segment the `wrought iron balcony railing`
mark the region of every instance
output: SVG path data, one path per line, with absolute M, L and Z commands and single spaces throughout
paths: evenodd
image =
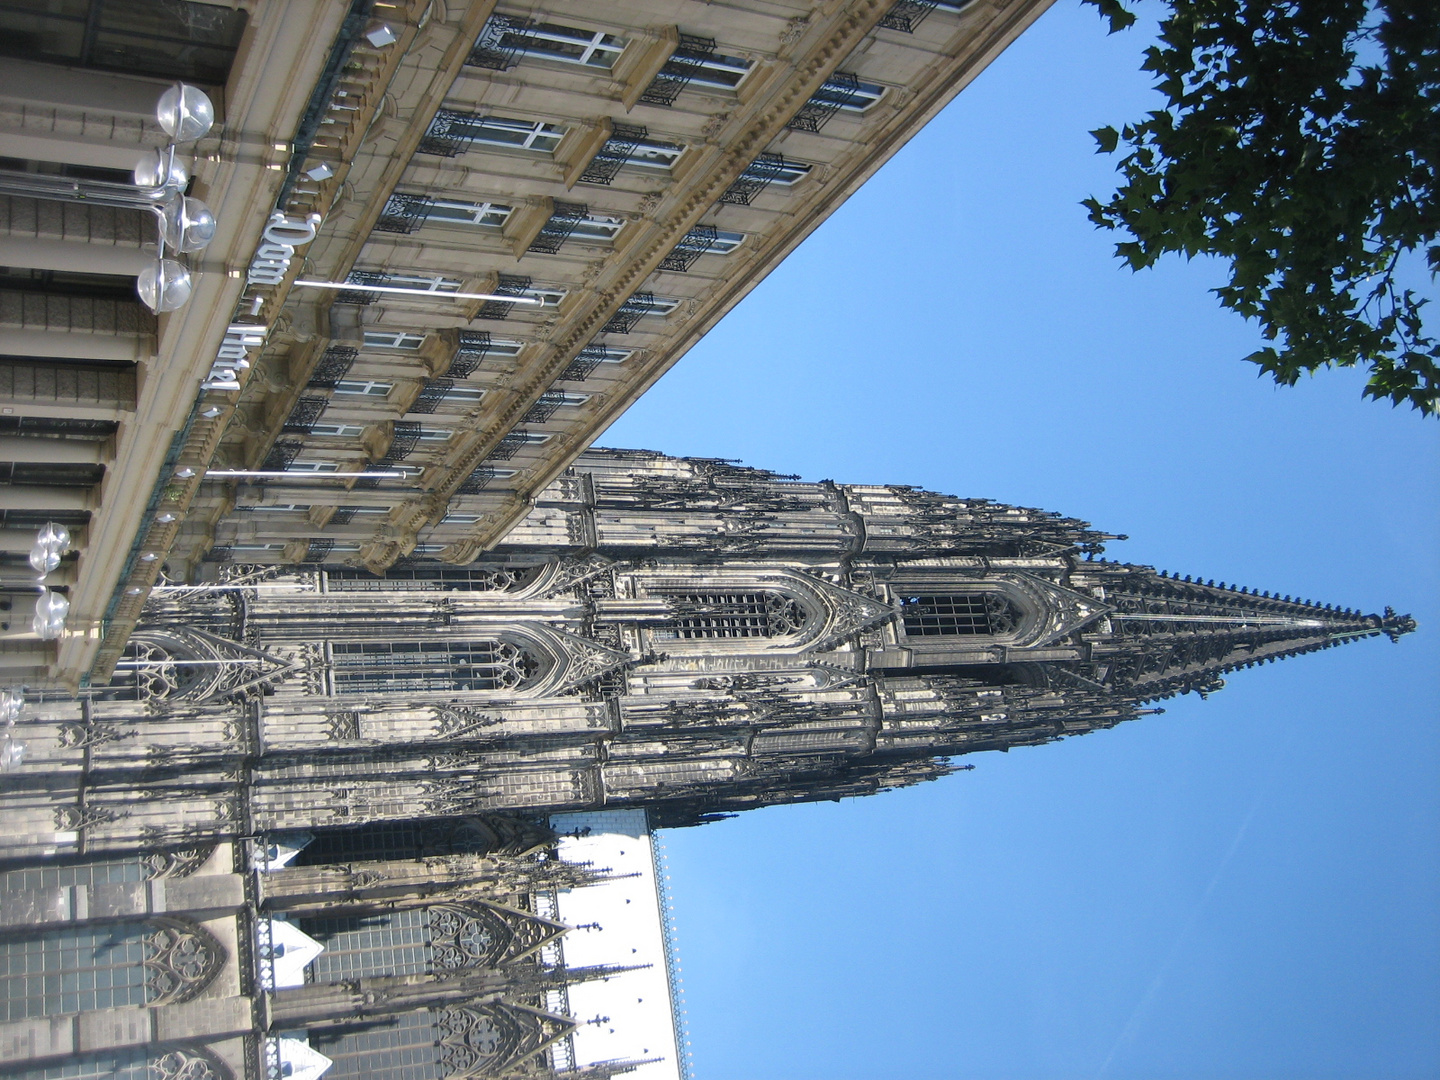
M 672 55 L 639 98 L 639 102 L 664 107 L 670 107 L 691 80 L 703 70 L 705 62 L 711 60 L 715 55 L 717 44 L 715 40 L 680 33 L 677 47 Z
M 818 133 L 843 106 L 859 103 L 855 95 L 860 87 L 858 76 L 850 73 L 835 71 L 785 126 L 790 129 L 814 133 Z
M 530 20 L 499 14 L 492 14 L 487 20 L 465 62 L 465 65 L 503 71 L 515 65 L 517 53 L 525 49 L 532 37 Z
M 333 390 L 348 373 L 358 354 L 358 350 L 353 347 L 331 345 L 324 353 L 315 368 L 307 385 L 309 388 Z
M 511 275 L 500 273 L 496 287 L 492 291 L 496 295 L 522 297 L 534 283 L 531 277 L 520 275 Z M 509 317 L 516 306 L 513 302 L 491 300 L 483 303 L 474 317 L 475 319 L 492 320 L 503 320 Z
M 909 34 L 913 33 L 920 24 L 938 5 L 938 0 L 898 0 L 880 20 L 879 25 L 885 28 Z
M 638 292 L 628 298 L 602 328 L 602 333 L 628 334 L 633 330 L 640 319 L 654 309 L 654 295 L 647 292 Z
M 376 231 L 405 234 L 409 234 L 418 230 L 424 223 L 435 204 L 435 200 L 427 196 L 411 194 L 394 193 L 388 198 L 374 227 Z
M 315 424 L 324 413 L 329 403 L 328 398 L 316 396 L 302 396 L 297 402 L 282 427 L 282 432 L 289 434 L 310 434 Z
M 551 216 L 526 251 L 533 253 L 556 254 L 564 243 L 568 240 L 582 221 L 589 216 L 589 208 L 584 204 L 556 201 Z
M 718 230 L 712 225 L 697 225 L 684 235 L 672 250 L 659 264 L 658 269 L 677 272 L 687 272 L 700 257 L 714 248 L 718 237 Z
M 762 153 L 720 197 L 719 202 L 723 204 L 736 205 L 749 205 L 770 183 L 784 174 L 786 162 L 782 154 Z
M 580 382 L 586 380 L 608 356 L 608 351 L 603 344 L 592 342 L 577 353 L 556 380 L 562 382 Z
M 483 331 L 459 331 L 459 346 L 443 376 L 448 379 L 462 379 L 467 377 L 477 369 L 491 348 L 492 340 L 490 333 Z
M 612 124 L 611 133 L 581 174 L 577 182 L 608 186 L 632 156 L 641 143 L 648 138 L 648 129 L 643 126 L 617 123 Z

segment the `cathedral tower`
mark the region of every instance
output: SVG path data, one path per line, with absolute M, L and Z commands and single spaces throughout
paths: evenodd
M 32 700 L 15 732 L 29 757 L 3 780 L 0 856 L 1 1065 L 37 1080 L 61 1064 L 98 1078 L 441 1080 L 448 1077 L 687 1080 L 663 884 L 648 832 L 756 806 L 865 794 L 946 774 L 958 755 L 1041 743 L 1131 720 L 1172 694 L 1217 690 L 1229 671 L 1370 636 L 1398 637 L 1415 627 L 1407 616 L 1369 614 L 1099 559 L 1107 535 L 1051 513 L 897 487 L 811 483 L 722 462 L 626 451 L 588 451 L 495 550 L 416 548 L 379 578 L 364 568 L 398 541 L 383 520 L 345 554 L 323 543 L 296 544 L 305 562 L 267 565 L 216 550 L 200 583 L 159 586 L 109 681 L 74 699 Z M 300 511 L 294 486 L 254 485 L 236 498 L 256 518 Z M 272 544 L 245 555 L 284 558 Z
M 295 830 L 344 833 L 493 812 L 550 813 L 609 807 L 646 807 L 657 824 L 680 825 L 739 808 L 867 793 L 945 774 L 954 755 L 1034 744 L 1119 724 L 1172 694 L 1217 690 L 1228 671 L 1375 635 L 1397 637 L 1414 627 L 1406 616 L 1358 612 L 1097 558 L 1108 537 L 1056 514 L 896 487 L 806 483 L 733 464 L 624 451 L 589 451 L 495 551 L 446 551 L 453 562 L 411 557 L 382 577 L 335 562 L 271 566 L 213 563 L 214 583 L 158 589 L 110 682 L 75 702 L 43 703 L 25 726 L 32 757 L 7 801 L 6 857 L 166 847 Z M 257 486 L 241 498 L 259 516 L 290 495 Z M 383 525 L 369 543 L 387 544 Z

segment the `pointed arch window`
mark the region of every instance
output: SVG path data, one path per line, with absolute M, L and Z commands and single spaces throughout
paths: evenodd
M 469 690 L 495 691 L 520 689 L 533 680 L 541 666 L 530 651 L 510 641 L 492 640 L 466 641 L 443 640 L 340 642 L 332 644 L 334 691 L 341 694 L 382 691 Z
M 56 929 L 0 941 L 0 1022 L 68 1014 L 108 1008 L 180 1002 L 194 996 L 214 978 L 224 960 L 224 950 L 212 935 L 187 919 L 169 919 Z
M 1005 595 L 994 592 L 918 594 L 899 597 L 905 634 L 912 637 L 947 636 L 998 636 L 1014 633 L 1022 620 L 1022 613 Z
M 557 935 L 563 927 L 524 913 L 481 903 L 446 903 L 363 916 L 301 919 L 298 927 L 325 947 L 310 963 L 311 976 L 316 983 L 340 982 L 365 977 L 420 974 L 491 966 L 527 955 Z
M 740 592 L 692 592 L 664 594 L 671 607 L 671 617 L 666 625 L 658 630 L 656 636 L 669 639 L 724 639 L 789 637 L 802 633 L 810 614 L 801 602 L 777 590 L 755 590 Z

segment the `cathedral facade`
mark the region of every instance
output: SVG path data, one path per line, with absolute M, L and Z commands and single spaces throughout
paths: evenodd
M 34 704 L 18 729 L 31 755 L 5 792 L 6 938 L 12 980 L 0 1059 L 38 1079 L 50 1063 L 100 1061 L 186 1076 L 293 1075 L 321 1052 L 344 1075 L 397 1077 L 607 1075 L 642 1064 L 576 1060 L 564 988 L 620 975 L 623 965 L 568 965 L 551 945 L 567 931 L 552 898 L 602 887 L 614 868 L 557 857 L 558 814 L 639 810 L 652 826 L 690 825 L 749 807 L 865 794 L 943 776 L 959 755 L 1049 742 L 1135 719 L 1172 694 L 1215 691 L 1229 671 L 1366 637 L 1400 637 L 1413 623 L 1102 559 L 1106 535 L 1052 513 L 898 487 L 811 483 L 715 460 L 594 449 L 552 484 L 503 543 L 464 566 L 416 557 L 378 575 L 334 561 L 297 566 L 211 562 L 201 584 L 160 584 L 109 683 Z M 29 978 L 27 965 L 70 967 L 89 995 Z M 256 486 L 248 514 L 290 496 Z M 127 995 L 91 984 L 129 979 Z

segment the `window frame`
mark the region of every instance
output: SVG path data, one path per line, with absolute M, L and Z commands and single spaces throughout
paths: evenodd
M 603 31 L 594 31 L 558 23 L 532 22 L 524 30 L 515 54 L 528 58 L 580 67 L 590 70 L 612 71 L 629 43 L 629 39 Z M 534 49 L 530 42 L 545 41 L 575 46 L 579 53 L 573 57 L 557 49 Z M 603 53 L 610 54 L 608 63 L 591 63 L 592 58 Z
M 337 381 L 332 393 L 339 395 L 374 398 L 375 399 L 388 398 L 395 386 L 394 382 L 386 380 L 341 379 Z M 363 389 L 352 389 L 352 387 L 363 387 Z
M 364 435 L 366 424 L 316 422 L 308 426 L 306 435 L 327 438 L 334 438 L 357 439 Z M 340 429 L 338 430 L 324 430 L 328 429 Z
M 553 154 L 569 130 L 568 126 L 545 121 L 529 121 L 493 115 L 478 115 L 461 122 L 451 121 L 443 138 L 463 139 L 472 144 L 520 150 L 536 153 Z M 476 133 L 487 129 L 499 132 L 512 132 L 524 135 L 519 141 L 489 137 L 471 132 L 472 127 Z
M 478 202 L 467 200 L 439 198 L 430 198 L 427 205 L 425 223 L 498 230 L 502 229 L 514 212 L 514 206 L 488 200 Z M 469 220 L 463 217 L 464 212 L 469 214 Z M 496 220 L 486 220 L 493 215 Z M 453 211 L 457 213 L 448 214 L 444 211 Z
M 394 331 L 370 329 L 363 332 L 362 343 L 366 349 L 381 349 L 397 351 L 416 351 L 423 347 L 427 334 L 423 332 L 409 331 Z M 383 338 L 391 338 L 389 342 L 378 340 Z M 414 339 L 414 344 L 409 344 L 409 339 Z

